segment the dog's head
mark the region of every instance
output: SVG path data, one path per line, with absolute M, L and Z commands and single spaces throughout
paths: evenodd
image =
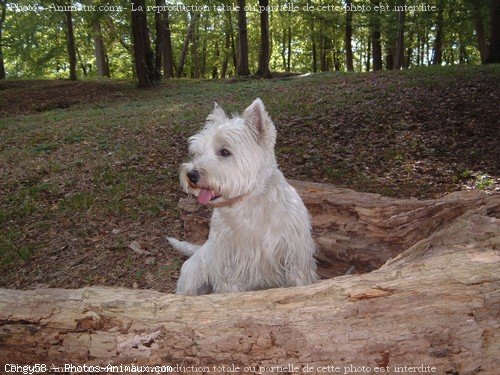
M 181 185 L 186 193 L 190 193 L 198 197 L 199 203 L 215 206 L 223 206 L 249 195 L 258 194 L 263 188 L 271 173 L 276 167 L 274 148 L 276 137 L 276 130 L 260 99 L 256 99 L 244 112 L 242 116 L 236 116 L 228 117 L 220 106 L 215 104 L 213 112 L 208 116 L 203 130 L 189 139 L 189 151 L 192 156 L 192 161 L 182 165 L 180 176 Z

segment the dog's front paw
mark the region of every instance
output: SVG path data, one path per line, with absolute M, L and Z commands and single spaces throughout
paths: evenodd
M 204 279 L 203 275 L 204 273 L 202 267 L 201 261 L 196 257 L 192 257 L 182 265 L 179 279 L 177 283 L 176 294 L 183 295 L 198 295 L 207 294 L 211 292 L 210 284 Z

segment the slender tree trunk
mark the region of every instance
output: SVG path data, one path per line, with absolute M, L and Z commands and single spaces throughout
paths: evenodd
M 268 9 L 269 5 L 269 0 L 259 0 L 260 30 L 260 47 L 259 54 L 258 69 L 256 75 L 263 77 L 270 77 L 271 75 L 269 65 L 270 55 L 269 32 L 269 13 Z
M 145 0 L 132 0 L 134 7 L 131 13 L 132 34 L 134 55 L 135 68 L 138 81 L 138 87 L 143 88 L 153 87 L 160 79 L 159 72 L 155 71 L 153 52 L 151 49 L 147 19 Z
M 418 67 L 420 64 L 421 42 L 421 35 L 419 31 L 417 33 L 417 40 L 416 63 Z
M 201 33 L 199 33 L 198 38 L 201 39 L 202 44 L 201 49 L 202 54 L 201 61 L 200 73 L 200 77 L 205 78 L 207 74 L 207 40 L 206 36 L 208 32 L 208 27 L 205 23 L 205 26 L 203 34 L 203 39 Z M 218 43 L 216 40 L 214 49 L 216 61 L 217 61 L 219 54 L 218 47 Z
M 229 59 L 231 44 L 230 28 L 229 21 L 226 20 L 225 35 L 224 56 L 224 57 L 221 69 L 221 76 L 220 74 L 221 80 L 225 78 L 227 74 L 227 70 Z M 230 12 L 226 12 L 229 13 L 230 15 Z
M 397 13 L 397 19 L 398 27 L 396 43 L 394 66 L 393 68 L 397 70 L 401 69 L 404 65 L 404 33 L 405 11 L 401 9 Z M 405 1 L 402 1 L 402 6 L 405 6 Z
M 69 60 L 69 65 L 70 71 L 69 80 L 77 80 L 76 67 L 76 63 L 77 61 L 75 45 L 74 35 L 72 19 L 72 13 L 70 9 L 64 12 L 66 17 L 67 39 L 67 48 Z M 70 0 L 66 6 L 71 6 L 71 2 Z
M 462 32 L 460 29 L 459 34 L 459 64 L 463 64 L 467 62 L 467 57 L 465 45 L 463 38 Z
M 217 79 L 218 77 L 218 65 L 220 57 L 220 52 L 218 40 L 215 44 L 215 60 L 213 65 L 212 68 L 211 78 L 213 79 Z
M 229 32 L 231 43 L 231 53 L 233 64 L 234 70 L 235 75 L 237 71 L 238 62 L 236 42 L 235 43 L 233 24 L 231 13 L 232 12 L 228 12 L 229 28 Z
M 202 47 L 202 56 L 201 73 L 201 77 L 205 77 L 207 72 L 207 39 L 209 24 L 209 20 L 208 13 L 205 19 L 203 32 Z M 215 46 L 216 62 L 214 65 L 216 68 L 216 64 L 219 56 L 218 42 L 216 41 Z
M 490 41 L 488 57 L 486 63 L 500 63 L 500 0 L 491 0 L 490 19 Z
M 385 65 L 387 70 L 392 70 L 394 67 L 394 57 L 395 49 L 393 45 L 392 44 L 388 44 L 386 50 L 386 56 Z
M 191 57 L 192 61 L 191 66 L 191 77 L 196 79 L 200 78 L 200 61 L 198 52 L 199 36 L 199 23 L 198 21 L 195 25 L 192 36 L 191 51 Z
M 314 30 L 313 28 L 312 37 L 312 70 L 315 74 L 317 71 L 317 50 L 316 43 L 314 35 Z
M 435 65 L 440 65 L 442 62 L 442 46 L 443 38 L 444 16 L 443 17 L 444 9 L 444 0 L 438 0 L 438 11 L 436 27 L 436 33 L 434 45 L 432 64 Z
M 321 71 L 323 72 L 327 71 L 327 64 L 326 60 L 327 52 L 327 38 L 325 34 L 323 33 L 322 32 L 321 41 L 321 48 L 320 59 Z
M 248 58 L 248 45 L 247 22 L 246 13 L 245 9 L 246 1 L 244 0 L 238 0 L 239 9 L 238 12 L 238 57 L 237 76 L 246 76 L 250 75 L 249 65 Z
M 346 68 L 349 72 L 354 70 L 353 66 L 353 62 L 352 39 L 352 24 L 353 12 L 347 10 L 346 14 L 346 18 L 345 39 L 346 61 Z M 346 0 L 346 6 L 349 7 L 351 6 L 351 0 Z
M 86 78 L 87 74 L 87 67 L 85 63 L 84 63 L 80 53 L 78 49 L 76 49 L 77 60 L 79 64 L 83 74 Z
M 369 72 L 371 68 L 371 44 L 372 46 L 371 36 L 368 36 L 367 47 L 366 45 L 367 51 L 366 65 L 365 67 L 367 72 Z
M 429 43 L 428 39 L 429 35 L 427 31 L 427 29 L 425 29 L 424 34 L 424 36 L 422 40 L 422 45 L 421 54 L 422 52 L 421 60 L 421 64 L 424 65 L 425 63 L 425 59 L 427 59 L 427 65 L 429 65 Z
M 103 77 L 110 77 L 110 73 L 108 60 L 102 34 L 101 25 L 100 19 L 96 19 L 93 24 L 94 38 L 94 42 L 96 62 L 98 76 Z
M 312 70 L 313 72 L 317 72 L 317 49 L 316 44 L 314 15 L 315 14 L 311 13 L 310 18 L 310 24 L 309 26 L 311 43 L 312 65 Z M 307 0 L 307 4 L 312 7 L 312 2 L 311 0 Z
M 291 71 L 291 47 L 292 33 L 291 26 L 289 26 L 287 32 L 287 66 L 286 71 L 289 72 Z
M 165 78 L 174 78 L 174 66 L 173 51 L 171 37 L 171 33 L 169 19 L 169 15 L 168 10 L 165 10 L 161 13 L 162 17 L 162 24 L 163 40 L 164 44 L 163 49 L 163 58 L 162 56 L 163 64 L 163 70 Z M 165 4 L 163 0 L 162 4 Z
M 162 27 L 161 13 L 157 11 L 154 12 L 155 28 L 155 70 L 161 73 L 162 69 L 162 63 L 164 44 L 163 37 L 164 39 L 164 33 Z M 155 0 L 155 6 L 159 7 L 162 5 L 160 0 Z
M 485 33 L 482 14 L 481 13 L 481 0 L 475 0 L 472 4 L 472 10 L 474 17 L 474 23 L 479 52 L 480 52 L 481 60 L 484 64 L 487 59 L 488 53 L 488 46 Z
M 339 50 L 335 50 L 333 51 L 334 65 L 334 70 L 336 71 L 340 71 L 341 69 L 341 62 L 339 57 L 340 53 L 340 51 Z
M 182 76 L 186 59 L 189 44 L 193 37 L 195 26 L 197 21 L 198 13 L 190 13 L 191 18 L 186 32 L 180 58 L 179 64 L 177 70 L 177 78 L 180 78 Z
M 283 28 L 282 33 L 282 46 L 281 51 L 282 63 L 282 67 L 285 72 L 286 70 L 286 37 L 287 33 L 286 32 L 286 28 Z
M 404 68 L 408 69 L 410 67 L 412 58 L 413 58 L 413 50 L 414 52 L 413 43 L 413 39 L 414 35 L 413 31 L 411 32 L 410 33 L 408 39 L 408 45 L 407 52 L 406 56 L 404 60 Z
M 324 28 L 323 21 L 324 20 L 320 19 L 319 36 L 319 67 L 320 71 L 323 71 L 323 65 L 324 67 L 323 61 L 324 55 L 323 50 L 324 52 Z
M 373 70 L 382 70 L 382 53 L 381 44 L 380 21 L 380 16 L 379 12 L 374 12 L 371 16 L 371 37 L 372 43 L 373 65 Z M 372 7 L 379 6 L 381 2 L 378 0 L 372 0 Z
M 0 19 L 0 79 L 5 79 L 6 77 L 3 54 L 2 43 L 3 45 L 3 28 L 6 16 L 6 1 L 1 1 L 0 4 L 1 8 Z

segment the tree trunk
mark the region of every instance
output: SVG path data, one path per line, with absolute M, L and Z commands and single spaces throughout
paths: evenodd
M 282 33 L 282 46 L 281 50 L 282 66 L 284 71 L 286 71 L 286 34 L 286 30 L 287 29 L 283 28 Z
M 365 65 L 366 72 L 369 72 L 371 68 L 371 46 L 372 44 L 371 37 L 369 34 L 366 47 L 367 53 Z
M 398 30 L 397 33 L 396 45 L 394 65 L 393 69 L 398 70 L 404 67 L 404 32 L 405 12 L 403 7 L 403 10 L 398 10 L 397 15 Z M 406 1 L 402 1 L 402 6 L 404 7 Z
M 164 32 L 162 22 L 162 17 L 160 12 L 156 11 L 154 12 L 155 28 L 155 70 L 161 73 L 162 69 L 162 64 L 164 44 Z M 161 0 L 155 0 L 155 6 L 160 7 L 163 5 Z
M 270 56 L 269 23 L 269 0 L 259 0 L 259 5 L 260 9 L 259 13 L 260 17 L 260 47 L 259 54 L 258 69 L 256 75 L 266 78 L 271 76 L 269 65 Z
M 392 70 L 394 67 L 394 57 L 395 49 L 392 43 L 388 43 L 388 44 L 386 47 L 386 54 L 385 65 L 387 70 Z
M 66 34 L 67 38 L 67 47 L 69 62 L 70 73 L 69 78 L 71 80 L 77 80 L 76 67 L 76 63 L 77 61 L 75 45 L 73 26 L 72 19 L 72 14 L 71 10 L 65 10 L 66 22 L 66 26 L 67 30 Z M 69 1 L 67 6 L 71 6 L 71 1 Z
M 444 9 L 444 5 L 443 0 L 438 0 L 438 11 L 436 27 L 436 33 L 434 45 L 432 64 L 435 65 L 441 65 L 442 61 L 442 47 L 443 35 L 444 19 L 443 15 Z
M 163 51 L 163 58 L 162 56 L 163 64 L 163 72 L 165 78 L 174 78 L 174 61 L 172 43 L 171 38 L 171 34 L 168 9 L 162 12 L 162 26 L 164 46 Z
M 419 66 L 421 65 L 421 56 L 420 58 L 421 52 L 421 36 L 420 31 L 417 31 L 417 43 L 416 60 L 416 65 Z
M 490 19 L 490 40 L 488 57 L 486 63 L 500 63 L 500 0 L 491 0 Z
M 315 74 L 317 71 L 317 49 L 316 45 L 315 28 L 314 21 L 315 21 L 313 12 L 310 15 L 310 22 L 309 27 L 311 43 L 312 65 L 312 70 Z M 311 0 L 307 0 L 307 4 L 311 7 L 312 6 L 312 2 Z
M 2 46 L 3 42 L 3 28 L 6 16 L 6 10 L 7 6 L 5 0 L 0 3 L 1 8 L 0 19 L 0 79 L 4 79 L 6 78 L 5 65 L 4 66 L 3 50 Z
M 328 246 L 355 249 L 369 261 L 385 243 L 400 253 L 376 271 L 362 275 L 351 275 L 322 281 L 306 287 L 276 289 L 245 293 L 233 293 L 192 297 L 170 295 L 148 290 L 129 290 L 121 288 L 93 287 L 77 289 L 0 290 L 1 358 L 8 359 L 8 363 L 47 363 L 58 366 L 69 363 L 76 365 L 169 365 L 174 372 L 278 373 L 269 366 L 297 366 L 296 370 L 284 369 L 279 373 L 381 373 L 396 373 L 477 374 L 492 375 L 498 372 L 498 347 L 499 257 L 497 248 L 499 239 L 499 197 L 461 192 L 433 201 L 399 200 L 316 184 L 301 184 L 299 188 L 311 211 L 315 225 L 327 229 Z M 357 240 L 370 237 L 372 244 Z M 349 250 L 338 254 L 350 257 Z M 195 370 L 186 368 L 194 365 L 201 368 Z
M 156 70 L 160 72 L 163 71 L 163 76 L 166 78 L 174 78 L 174 66 L 169 19 L 168 10 L 163 8 L 165 5 L 165 0 L 155 0 L 155 5 L 161 9 L 161 12 L 155 11 L 155 25 L 156 35 L 155 62 Z
M 229 22 L 226 22 L 225 35 L 224 53 L 224 57 L 221 69 L 221 76 L 220 74 L 221 80 L 225 78 L 227 74 L 227 69 L 229 61 L 229 56 L 231 52 L 230 49 L 231 45 L 230 47 L 231 40 Z
M 200 78 L 200 61 L 198 52 L 199 36 L 199 23 L 198 21 L 195 25 L 192 35 L 191 52 L 191 78 L 195 78 L 196 79 Z
M 228 12 L 229 24 L 230 29 L 231 48 L 234 71 L 235 76 L 237 72 L 238 61 L 237 50 L 234 34 L 233 22 L 232 19 L 231 12 Z
M 147 24 L 147 18 L 145 0 L 136 0 L 131 2 L 134 4 L 131 12 L 131 19 L 132 33 L 134 56 L 135 68 L 138 81 L 138 87 L 143 88 L 151 87 L 160 81 L 159 71 L 155 70 L 153 55 L 150 44 L 149 32 Z
M 110 73 L 108 60 L 102 34 L 101 25 L 100 19 L 96 19 L 93 24 L 94 38 L 94 43 L 96 62 L 98 76 L 103 77 L 110 77 Z
M 462 30 L 460 30 L 458 34 L 459 40 L 458 39 L 459 47 L 459 64 L 463 64 L 468 62 L 467 54 L 466 49 L 466 44 L 464 41 L 464 37 L 462 33 Z
M 291 26 L 289 26 L 287 30 L 287 64 L 286 71 L 289 72 L 291 71 L 291 47 L 292 33 Z
M 427 65 L 430 65 L 429 51 L 430 47 L 429 38 L 429 34 L 427 30 L 426 28 L 423 44 L 422 53 L 424 53 L 426 58 L 427 58 Z M 422 58 L 422 64 L 424 60 L 424 55 Z
M 373 66 L 373 70 L 382 70 L 382 52 L 381 45 L 380 20 L 380 16 L 379 12 L 377 12 L 372 14 L 371 19 L 371 36 L 372 44 Z M 381 2 L 378 0 L 372 0 L 372 7 L 379 6 Z
M 238 0 L 238 4 L 239 8 L 238 13 L 238 57 L 237 76 L 246 76 L 250 75 L 249 65 L 248 58 L 248 44 L 247 25 L 247 21 L 245 7 L 246 0 Z
M 472 4 L 472 10 L 474 17 L 474 23 L 477 41 L 482 63 L 484 63 L 487 61 L 488 53 L 488 45 L 486 39 L 481 10 L 481 6 L 482 2 L 481 0 L 475 0 Z
M 177 78 L 180 78 L 182 76 L 187 55 L 189 44 L 193 37 L 195 26 L 197 20 L 198 14 L 196 13 L 190 13 L 191 18 L 186 32 L 180 58 L 179 64 L 177 70 Z
M 86 78 L 87 74 L 87 67 L 82 58 L 80 53 L 78 49 L 76 49 L 77 60 L 79 64 L 83 74 Z M 91 66 L 90 67 L 91 69 Z
M 346 13 L 346 19 L 345 38 L 346 60 L 346 67 L 347 71 L 354 71 L 353 65 L 353 61 L 352 40 L 352 24 L 353 12 L 349 10 Z M 351 8 L 351 0 L 346 0 L 346 7 Z
M 204 19 L 205 20 L 203 30 L 202 46 L 201 51 L 202 49 L 201 67 L 200 69 L 201 77 L 206 77 L 207 67 L 207 39 L 209 24 L 209 19 L 208 14 L 207 14 Z M 215 45 L 216 55 L 216 59 L 218 60 L 219 53 L 218 48 L 218 44 L 216 41 Z M 198 39 L 200 39 L 200 33 L 198 29 Z
M 215 46 L 215 57 L 214 62 L 212 66 L 212 71 L 211 78 L 213 79 L 217 79 L 218 77 L 218 65 L 220 57 L 220 52 L 219 45 L 218 41 L 216 41 Z

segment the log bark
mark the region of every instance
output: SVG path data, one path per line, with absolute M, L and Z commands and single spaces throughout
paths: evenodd
M 343 275 L 354 265 L 356 273 L 370 272 L 382 266 L 385 262 L 441 228 L 467 211 L 483 205 L 492 198 L 480 193 L 466 192 L 456 192 L 435 200 L 396 199 L 368 193 L 360 193 L 350 189 L 340 188 L 333 185 L 289 180 L 301 196 L 312 217 L 313 236 L 318 247 L 317 256 L 320 276 L 327 278 Z M 208 236 L 211 210 L 199 205 L 193 197 L 188 197 L 180 199 L 179 206 L 184 226 L 184 238 L 191 242 L 202 244 Z
M 390 373 L 495 374 L 498 369 L 500 330 L 498 315 L 500 300 L 499 285 L 500 197 L 462 192 L 449 195 L 441 199 L 424 201 L 394 199 L 317 184 L 295 183 L 311 211 L 317 238 L 334 239 L 340 248 L 350 249 L 343 253 L 363 253 L 362 247 L 372 239 L 376 244 L 366 248 L 364 258 L 379 257 L 376 263 L 399 252 L 379 269 L 365 274 L 344 276 L 322 281 L 306 287 L 192 297 L 170 295 L 154 291 L 99 287 L 76 289 L 0 290 L 0 363 L 38 363 L 88 365 L 158 365 L 183 366 L 206 366 L 205 372 L 214 373 L 222 366 L 237 366 L 240 373 L 278 373 L 268 366 L 289 366 L 280 372 L 317 373 L 329 365 L 330 373 L 374 373 L 382 367 Z

